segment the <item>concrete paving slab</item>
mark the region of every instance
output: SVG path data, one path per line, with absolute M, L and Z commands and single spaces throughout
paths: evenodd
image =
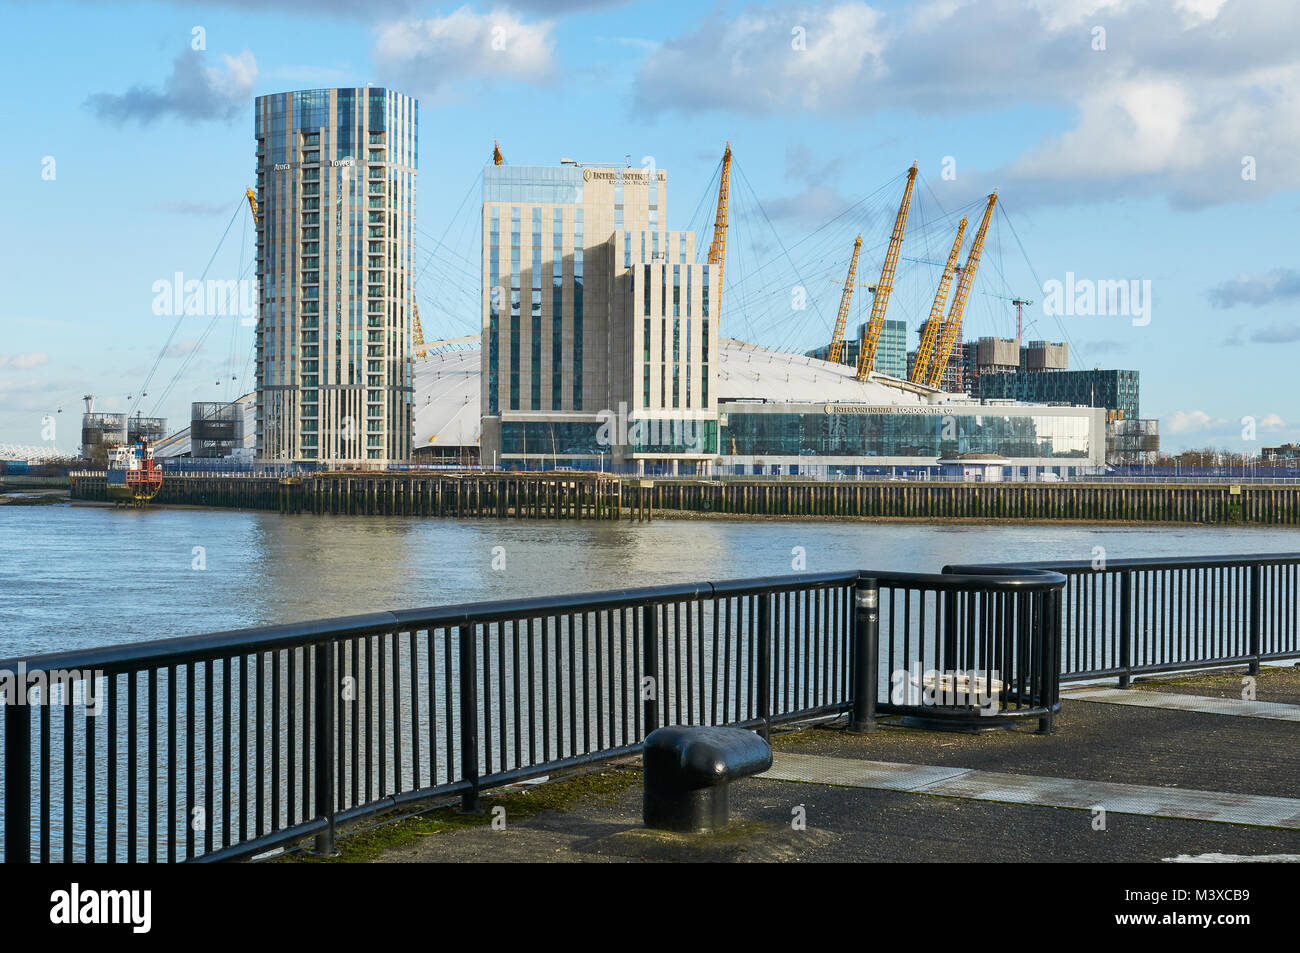
M 1150 708 L 1155 708 L 1282 721 L 1300 722 L 1300 706 L 1263 701 L 1251 701 L 1161 692 L 1089 687 L 1069 690 L 1064 696 L 1072 700 Z
M 812 755 L 775 755 L 773 769 L 759 776 L 775 780 L 808 781 L 836 785 L 866 787 L 883 790 L 916 791 L 946 780 L 970 773 L 971 769 L 868 761 Z
M 778 752 L 774 758 L 774 768 L 762 777 L 889 790 L 989 801 L 1084 810 L 1103 808 L 1108 812 L 1300 830 L 1300 799 L 1173 788 L 970 770 L 942 775 L 951 769 Z
M 1240 699 L 1244 681 L 1248 674 L 1247 666 L 1239 666 L 1229 671 L 1166 674 L 1134 678 L 1132 687 L 1142 691 L 1205 696 L 1227 699 Z M 1300 706 L 1300 663 L 1264 663 L 1254 680 L 1255 700 Z

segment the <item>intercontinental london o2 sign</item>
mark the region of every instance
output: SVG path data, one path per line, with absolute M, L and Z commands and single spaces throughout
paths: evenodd
M 904 406 L 888 405 L 880 406 L 858 405 L 842 405 L 826 404 L 824 410 L 826 414 L 881 414 L 904 415 L 928 415 L 943 416 L 953 411 L 941 407 L 923 406 Z
M 658 181 L 666 181 L 666 170 L 626 169 L 616 169 L 610 170 L 586 168 L 583 171 L 583 178 L 585 182 L 598 181 L 619 181 L 636 183 L 648 180 L 652 177 Z

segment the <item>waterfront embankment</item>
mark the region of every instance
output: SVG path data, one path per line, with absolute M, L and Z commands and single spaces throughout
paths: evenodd
M 1300 526 L 1300 485 L 1276 483 L 1090 483 L 867 481 L 799 481 L 788 479 L 644 479 L 596 473 L 549 471 L 540 473 L 496 472 L 339 472 L 286 477 L 230 475 L 169 475 L 156 503 L 278 511 L 287 514 L 449 517 L 471 519 L 512 519 L 643 520 L 689 514 L 776 518 L 1120 522 Z M 106 499 L 103 474 L 74 473 L 71 491 L 73 500 Z

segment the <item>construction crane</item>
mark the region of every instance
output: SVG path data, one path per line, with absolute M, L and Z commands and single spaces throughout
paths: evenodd
M 963 217 L 960 222 L 958 231 L 943 271 L 929 317 L 925 325 L 910 379 L 914 383 L 924 383 L 926 378 L 936 342 L 944 308 L 954 273 L 959 269 L 958 260 L 965 230 L 968 223 L 967 217 Z
M 938 387 L 949 361 L 955 344 L 960 338 L 962 314 L 978 265 L 988 227 L 996 203 L 997 195 L 996 190 L 989 195 L 982 220 L 974 239 L 946 321 L 941 329 L 937 355 L 930 365 L 925 383 L 931 387 Z
M 914 184 L 918 170 L 915 161 L 909 170 L 904 195 L 897 214 L 879 281 L 876 285 L 871 314 L 860 348 L 856 376 L 859 381 L 869 379 L 884 323 L 886 310 L 891 291 Z
M 251 187 L 246 187 L 246 196 L 254 221 L 255 225 L 260 224 L 257 199 L 255 194 Z
M 1016 340 L 1018 341 L 1022 338 L 1023 316 L 1023 308 L 1035 304 L 1032 300 L 1015 297 L 994 294 L 990 292 L 983 292 L 985 295 L 1007 301 L 1016 307 L 1017 320 L 1016 331 Z
M 839 364 L 844 342 L 844 337 L 849 313 L 859 254 L 862 242 L 862 237 L 860 233 L 856 238 L 834 330 L 830 346 L 828 360 L 832 363 Z
M 723 273 L 725 261 L 726 238 L 729 192 L 729 179 L 732 156 L 730 143 L 728 140 L 722 161 L 718 200 L 713 238 L 708 252 L 708 264 L 716 266 L 716 281 L 712 282 L 719 308 L 721 300 Z
M 499 142 L 494 139 L 494 147 L 492 156 L 494 165 L 499 166 L 503 165 L 504 159 L 499 147 Z

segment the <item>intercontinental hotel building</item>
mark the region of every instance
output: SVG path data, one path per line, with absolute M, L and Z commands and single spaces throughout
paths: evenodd
M 717 376 L 718 334 L 716 268 L 697 262 L 694 233 L 667 230 L 668 178 L 663 169 L 584 166 L 565 161 L 559 167 L 490 165 L 484 170 L 483 203 L 482 459 L 503 464 L 535 458 L 607 457 L 617 465 L 648 458 L 670 458 L 692 471 L 717 455 Z

